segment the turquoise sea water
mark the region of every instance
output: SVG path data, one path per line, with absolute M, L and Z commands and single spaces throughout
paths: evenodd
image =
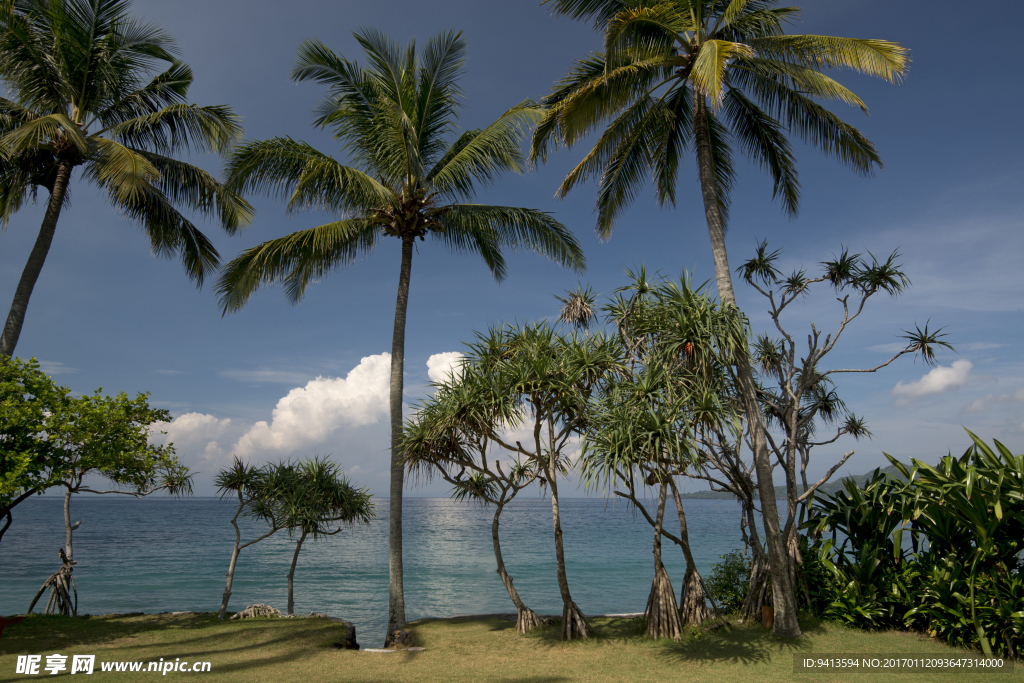
M 75 577 L 79 595 L 79 613 L 210 611 L 218 609 L 234 535 L 229 522 L 236 506 L 216 499 L 142 499 L 78 495 L 72 502 L 72 520 L 83 520 L 74 537 Z M 496 573 L 490 533 L 493 510 L 446 499 L 407 498 L 404 503 L 404 567 L 408 618 L 515 611 Z M 566 499 L 561 502 L 568 579 L 575 602 L 589 614 L 643 611 L 653 575 L 653 529 L 621 501 Z M 362 645 L 380 646 L 387 621 L 387 499 L 377 499 L 380 517 L 370 524 L 348 528 L 332 538 L 304 545 L 296 573 L 296 613 L 324 613 L 354 621 Z M 40 585 L 59 565 L 57 552 L 63 545 L 62 499 L 40 496 L 17 507 L 14 523 L 0 544 L 0 614 L 23 613 Z M 538 613 L 562 612 L 556 580 L 550 500 L 533 496 L 514 501 L 502 514 L 501 534 L 504 559 L 523 600 Z M 283 531 L 241 552 L 229 608 L 235 611 L 255 602 L 286 608 L 286 578 L 294 544 Z M 706 573 L 722 554 L 740 546 L 738 502 L 693 499 L 684 502 L 692 548 L 700 570 Z M 665 562 L 677 593 L 684 568 L 683 555 L 673 543 L 665 542 Z M 679 530 L 672 504 L 666 512 L 666 528 Z M 258 531 L 256 525 L 245 525 L 242 540 Z

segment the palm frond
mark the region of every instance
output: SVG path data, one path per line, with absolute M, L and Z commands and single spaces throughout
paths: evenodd
M 533 209 L 469 204 L 455 204 L 441 219 L 445 229 L 438 236 L 452 247 L 461 250 L 470 246 L 469 239 L 480 240 L 482 244 L 500 250 L 506 248 L 514 250 L 529 250 L 549 258 L 564 267 L 582 271 L 586 262 L 582 248 L 570 230 L 556 220 L 551 214 Z M 504 277 L 503 269 L 489 265 L 494 276 L 498 281 Z
M 426 179 L 435 191 L 446 197 L 472 197 L 476 184 L 490 185 L 502 173 L 508 171 L 523 172 L 524 159 L 520 145 L 532 126 L 543 117 L 543 110 L 531 101 L 527 100 L 511 108 L 489 126 L 471 136 L 463 135 L 456 144 L 458 150 L 441 158 L 443 162 L 429 172 Z
M 115 141 L 100 137 L 90 137 L 91 146 L 90 160 L 86 167 L 85 174 L 103 187 L 116 194 L 120 201 L 135 201 L 145 194 L 160 179 L 160 173 L 147 158 L 137 151 Z
M 235 312 L 243 308 L 252 294 L 262 285 L 280 282 L 284 284 L 286 296 L 294 303 L 301 301 L 307 285 L 339 267 L 350 264 L 362 255 L 368 254 L 375 246 L 379 232 L 378 228 L 365 219 L 349 219 L 326 224 L 311 229 L 299 231 L 278 239 L 268 241 L 244 251 L 240 255 L 224 266 L 216 287 L 223 313 Z
M 230 108 L 223 106 L 200 106 L 193 104 L 173 104 L 158 111 L 142 115 L 116 124 L 97 134 L 104 134 L 126 145 L 163 154 L 192 149 L 197 151 L 223 153 L 228 151 L 243 137 L 240 119 Z
M 363 172 L 344 166 L 306 143 L 284 137 L 245 144 L 236 150 L 228 161 L 226 187 L 240 193 L 257 192 L 288 200 L 291 209 L 310 208 L 339 212 L 384 206 L 392 201 L 393 193 Z
M 875 39 L 859 39 L 814 35 L 778 35 L 753 39 L 750 44 L 759 56 L 792 61 L 818 69 L 832 69 L 847 68 L 863 74 L 878 77 L 893 83 L 899 82 L 909 67 L 909 50 L 894 42 Z

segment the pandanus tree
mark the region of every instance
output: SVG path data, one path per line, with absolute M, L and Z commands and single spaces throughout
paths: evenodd
M 307 538 L 315 541 L 338 534 L 344 529 L 344 525 L 352 525 L 357 522 L 368 523 L 374 518 L 374 506 L 371 500 L 372 495 L 367 490 L 354 488 L 341 471 L 339 464 L 322 457 L 315 457 L 292 465 L 293 483 L 282 492 L 282 504 L 285 509 L 285 522 L 290 534 L 297 537 L 288 577 L 287 614 L 294 614 L 294 578 L 299 555 Z
M 193 76 L 190 67 L 176 60 L 174 42 L 159 28 L 137 21 L 127 13 L 131 3 L 124 0 L 6 0 L 0 3 L 0 77 L 10 96 L 0 98 L 0 218 L 6 227 L 9 217 L 42 188 L 49 194 L 42 224 L 18 284 L 0 339 L 0 355 L 11 356 L 18 342 L 30 298 L 52 243 L 75 170 L 81 167 L 83 178 L 99 188 L 118 212 L 143 226 L 155 254 L 167 257 L 179 255 L 188 276 L 199 285 L 220 260 L 212 242 L 180 211 L 184 209 L 214 218 L 230 235 L 248 224 L 251 207 L 202 169 L 174 158 L 181 151 L 226 152 L 242 135 L 238 117 L 227 106 L 198 106 L 186 102 Z
M 402 244 L 392 343 L 390 391 L 391 471 L 389 510 L 389 630 L 405 623 L 402 563 L 402 508 L 403 470 L 400 452 L 406 317 L 415 240 L 430 238 L 451 251 L 479 255 L 497 281 L 507 274 L 503 249 L 529 249 L 577 270 L 584 268 L 584 255 L 573 234 L 547 213 L 533 209 L 469 203 L 479 188 L 490 184 L 506 171 L 521 171 L 525 161 L 520 146 L 527 129 L 541 117 L 542 110 L 528 101 L 515 106 L 483 129 L 469 130 L 451 139 L 462 96 L 458 83 L 463 68 L 466 46 L 459 32 L 442 33 L 429 41 L 421 53 L 412 42 L 402 50 L 382 33 L 367 28 L 354 35 L 370 60 L 367 68 L 338 55 L 317 40 L 302 45 L 291 77 L 298 82 L 314 81 L 328 88 L 315 124 L 331 130 L 353 163 L 348 166 L 302 142 L 282 137 L 246 144 L 233 155 L 228 170 L 228 186 L 240 192 L 260 191 L 286 198 L 289 211 L 312 209 L 336 215 L 337 220 L 263 243 L 247 250 L 225 267 L 218 285 L 224 312 L 238 311 L 259 286 L 280 281 L 292 303 L 299 303 L 309 283 L 365 255 L 386 238 L 394 238 Z
M 243 461 L 236 456 L 230 466 L 219 471 L 214 480 L 221 498 L 234 498 L 238 503 L 231 521 L 235 537 L 226 578 L 226 582 L 218 615 L 218 620 L 224 620 L 232 590 L 234 575 L 241 550 L 257 543 L 286 528 L 293 519 L 289 519 L 288 508 L 281 503 L 287 500 L 289 491 L 293 490 L 293 473 L 287 465 L 280 463 L 268 463 L 259 467 Z M 243 542 L 238 521 L 241 516 L 266 525 L 266 531 Z
M 779 6 L 779 0 L 547 0 L 555 13 L 590 21 L 604 33 L 604 50 L 578 61 L 544 101 L 549 110 L 534 132 L 531 158 L 543 161 L 554 146 L 571 147 L 603 127 L 591 152 L 567 175 L 558 192 L 562 197 L 583 180 L 598 178 L 597 229 L 602 238 L 610 236 L 615 221 L 647 181 L 653 182 L 660 205 L 675 205 L 678 166 L 687 153 L 695 154 L 719 297 L 725 306 L 736 306 L 725 242 L 726 221 L 735 174 L 734 146 L 771 175 L 775 194 L 788 214 L 796 214 L 801 189 L 789 137 L 794 135 L 866 176 L 882 164 L 873 143 L 820 102 L 838 102 L 868 111 L 863 101 L 825 72 L 843 68 L 897 83 L 910 64 L 906 50 L 894 42 L 813 35 L 786 35 L 783 24 L 798 19 L 799 9 Z M 775 600 L 775 634 L 792 638 L 801 635 L 774 498 L 770 459 L 757 399 L 757 390 L 748 356 L 741 353 L 736 362 L 741 402 L 749 417 Z
M 487 390 L 492 406 L 503 406 L 494 413 L 495 419 L 480 420 L 488 440 L 509 457 L 540 473 L 540 483 L 550 492 L 555 548 L 557 580 L 563 604 L 561 635 L 563 640 L 584 639 L 592 636 L 592 630 L 584 615 L 572 598 L 566 572 L 558 480 L 570 467 L 569 453 L 573 440 L 581 437 L 589 422 L 590 408 L 605 375 L 616 367 L 618 361 L 612 340 L 602 333 L 585 337 L 560 335 L 547 323 L 492 330 L 468 346 L 467 365 L 478 368 L 490 385 Z M 515 439 L 515 434 L 526 434 L 525 438 Z
M 698 624 L 709 616 L 704 586 L 690 548 L 686 518 L 677 479 L 698 473 L 702 456 L 697 437 L 699 427 L 712 422 L 730 422 L 727 369 L 736 351 L 746 343 L 746 333 L 736 316 L 724 310 L 701 288 L 693 288 L 687 279 L 650 281 L 643 270 L 631 274 L 633 282 L 620 290 L 605 308 L 608 325 L 614 328 L 621 369 L 607 375 L 600 399 L 595 402 L 589 428 L 584 438 L 581 465 L 585 482 L 626 499 L 655 529 L 655 576 L 646 611 L 647 635 L 680 639 L 683 624 Z M 687 566 L 678 604 L 661 558 L 663 536 L 680 546 Z M 664 516 L 670 492 L 680 522 L 677 536 L 665 529 Z M 648 487 L 657 487 L 657 507 L 653 515 L 648 511 L 642 492 Z
M 498 574 L 517 611 L 516 631 L 525 634 L 537 629 L 542 622 L 521 598 L 505 565 L 500 542 L 500 517 L 505 507 L 523 490 L 543 477 L 543 471 L 533 462 L 522 460 L 518 453 L 507 457 L 504 465 L 495 456 L 489 436 L 494 426 L 516 420 L 518 407 L 509 395 L 493 391 L 498 386 L 475 363 L 464 363 L 449 380 L 437 386 L 435 394 L 418 406 L 415 417 L 407 422 L 403 443 L 406 466 L 411 475 L 427 479 L 439 475 L 452 486 L 452 499 L 467 500 L 494 506 L 492 522 L 492 541 Z

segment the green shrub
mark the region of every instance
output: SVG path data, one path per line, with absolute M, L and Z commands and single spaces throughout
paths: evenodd
M 705 580 L 705 586 L 718 607 L 727 613 L 739 610 L 747 594 L 751 565 L 751 561 L 741 550 L 734 550 L 719 557 L 723 560 L 714 565 L 709 575 Z
M 908 482 L 904 483 L 877 473 L 860 488 L 848 483 L 845 490 L 817 501 L 807 528 L 821 534 L 831 532 L 831 540 L 819 540 L 804 552 L 803 583 L 813 610 L 819 615 L 864 628 L 907 628 L 924 631 L 957 646 L 980 647 L 985 653 L 1016 657 L 1024 647 L 1024 574 L 1019 556 L 1024 548 L 1024 455 L 1015 456 L 997 440 L 994 450 L 971 433 L 974 444 L 961 458 L 946 456 L 934 467 L 914 459 L 912 471 L 889 457 Z M 905 552 L 902 542 L 908 530 L 916 552 Z M 921 540 L 927 541 L 927 549 L 917 553 Z

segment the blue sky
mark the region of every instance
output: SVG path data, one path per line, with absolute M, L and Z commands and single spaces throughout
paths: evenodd
M 896 39 L 912 50 L 913 65 L 904 84 L 894 86 L 849 74 L 840 76 L 872 109 L 868 118 L 855 109 L 840 112 L 877 144 L 885 170 L 864 179 L 810 149 L 797 145 L 803 191 L 801 214 L 792 221 L 772 202 L 770 183 L 756 168 L 741 166 L 727 242 L 733 266 L 749 256 L 760 238 L 785 251 L 784 270 L 802 264 L 810 269 L 842 246 L 883 255 L 899 247 L 914 287 L 900 299 L 875 302 L 830 358 L 830 367 L 870 366 L 884 359 L 902 329 L 917 323 L 944 326 L 959 353 L 942 353 L 938 372 L 907 359 L 875 374 L 844 378 L 839 388 L 850 407 L 867 418 L 873 440 L 821 450 L 809 474 L 822 473 L 841 451 L 857 449 L 845 472 L 859 473 L 884 463 L 881 453 L 930 459 L 967 447 L 962 425 L 1024 452 L 1024 371 L 1019 334 L 1024 328 L 1024 196 L 1024 139 L 1016 126 L 1023 99 L 1010 53 L 1024 8 L 1012 3 L 978 2 L 965 14 L 962 2 L 907 3 L 806 1 L 799 32 Z M 176 419 L 168 428 L 182 458 L 198 471 L 199 492 L 210 493 L 209 478 L 236 451 L 258 460 L 331 452 L 360 483 L 386 494 L 387 432 L 381 354 L 389 351 L 399 257 L 398 244 L 386 244 L 365 260 L 310 287 L 301 306 L 290 306 L 277 288 L 258 292 L 244 311 L 222 319 L 211 286 L 197 291 L 176 261 L 155 260 L 140 229 L 116 215 L 94 190 L 77 179 L 30 307 L 16 354 L 35 357 L 74 391 L 150 391 L 153 405 L 169 409 Z M 318 86 L 291 84 L 288 76 L 298 44 L 314 36 L 348 58 L 362 57 L 350 32 L 361 26 L 376 26 L 402 42 L 452 28 L 463 29 L 469 48 L 462 127 L 480 127 L 523 98 L 543 96 L 574 59 L 601 45 L 592 28 L 552 16 L 533 0 L 492 1 L 260 2 L 237 0 L 136 0 L 135 12 L 170 31 L 197 77 L 190 96 L 199 104 L 230 104 L 243 118 L 249 140 L 289 134 L 334 154 L 338 145 L 309 124 Z M 624 282 L 623 268 L 640 265 L 672 275 L 690 269 L 698 282 L 711 277 L 710 249 L 693 164 L 683 165 L 676 209 L 659 210 L 650 190 L 620 219 L 612 239 L 602 244 L 594 235 L 594 187 L 581 186 L 563 201 L 552 197 L 559 181 L 584 152 L 583 147 L 557 154 L 548 165 L 524 176 L 507 176 L 479 200 L 549 210 L 576 233 L 586 251 L 589 271 L 580 277 L 532 254 L 510 254 L 507 281 L 496 285 L 481 262 L 423 243 L 414 258 L 406 351 L 407 402 L 423 397 L 430 369 L 488 325 L 555 315 L 558 305 L 553 296 L 583 280 L 606 295 Z M 243 235 L 232 238 L 204 226 L 226 261 L 253 244 L 323 222 L 323 215 L 286 216 L 282 205 L 256 197 L 257 219 Z M 42 218 L 42 205 L 19 212 L 0 239 L 0 298 L 7 306 Z M 790 321 L 794 330 L 835 325 L 837 308 L 825 291 L 795 309 Z M 768 323 L 757 295 L 738 284 L 740 303 L 758 330 Z M 410 495 L 440 495 L 443 487 L 410 489 Z M 192 160 L 217 171 L 219 159 L 199 156 Z M 972 49 L 973 36 L 984 36 L 985 49 Z

